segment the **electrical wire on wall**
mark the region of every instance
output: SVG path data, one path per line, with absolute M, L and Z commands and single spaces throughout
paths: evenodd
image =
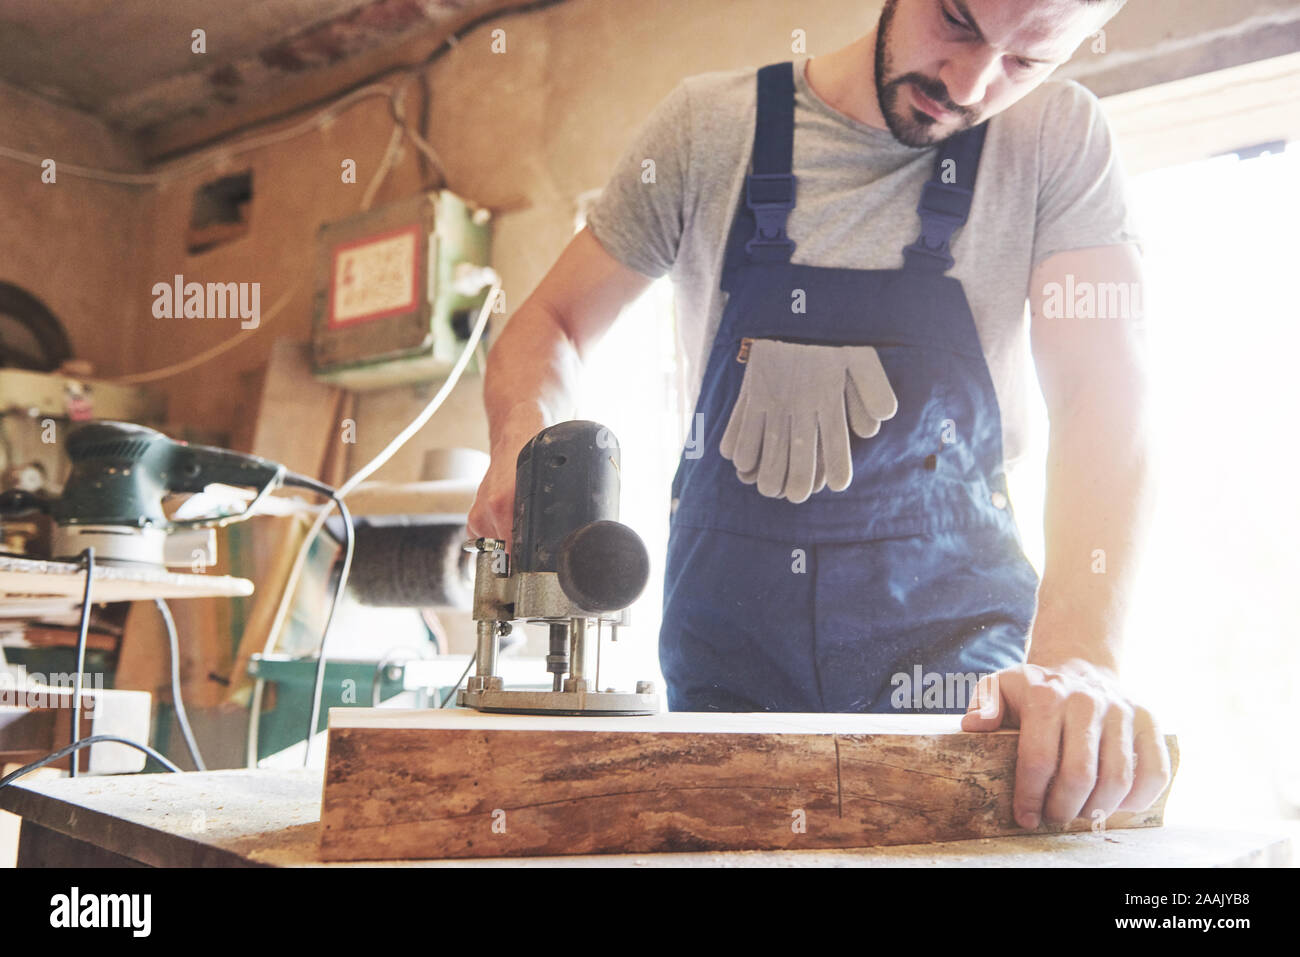
M 325 128 L 358 103 L 377 96 L 392 97 L 393 89 L 388 85 L 377 83 L 363 86 L 346 94 L 332 104 L 302 121 L 274 132 L 203 150 L 196 157 L 171 163 L 156 171 L 143 173 L 124 173 L 62 162 L 57 167 L 60 174 L 118 185 L 157 188 L 204 171 L 212 167 L 225 165 L 236 156 L 291 140 L 308 133 Z M 0 156 L 39 167 L 49 158 L 0 145 Z M 282 117 L 266 121 L 274 122 Z
M 158 188 L 213 168 L 228 165 L 233 158 L 329 128 L 336 120 L 361 102 L 381 96 L 387 98 L 395 128 L 377 171 L 363 193 L 361 210 L 368 209 L 392 166 L 402 139 L 409 139 L 424 164 L 431 168 L 433 183 L 425 176 L 425 190 L 445 186 L 449 181 L 444 163 L 428 139 L 428 119 L 433 104 L 426 70 L 444 55 L 458 47 L 470 31 L 506 15 L 520 15 L 554 6 L 564 0 L 538 0 L 506 10 L 493 10 L 471 19 L 449 35 L 420 62 L 380 73 L 302 120 L 278 130 L 199 149 L 193 156 L 171 162 L 156 171 L 128 173 L 63 162 L 57 168 L 65 175 L 122 186 L 146 188 Z M 302 285 L 302 278 L 296 279 L 262 317 L 257 330 L 241 330 L 237 335 L 190 358 L 156 369 L 123 375 L 114 380 L 122 384 L 145 384 L 173 377 L 212 360 L 245 343 L 285 308 Z M 423 93 L 417 130 L 412 128 L 401 105 L 403 83 L 414 77 Z M 0 145 L 0 157 L 42 168 L 50 157 Z M 301 110 L 293 110 L 260 120 L 255 126 L 265 126 L 283 121 Z M 397 86 L 382 81 L 397 77 Z
M 261 317 L 256 329 L 242 330 L 235 335 L 195 355 L 160 368 L 117 377 L 114 381 L 126 385 L 138 385 L 159 381 L 176 376 L 206 363 L 245 343 L 260 331 L 284 309 L 303 286 L 305 280 L 298 276 Z M 421 156 L 431 156 L 442 182 L 446 180 L 443 168 L 431 146 L 411 129 L 404 110 L 406 86 L 403 82 L 393 87 L 384 86 L 382 90 L 388 98 L 394 125 L 388 144 L 376 170 L 363 192 L 360 208 L 363 212 L 370 208 L 378 192 L 394 167 L 403 140 L 408 138 L 417 143 Z M 316 116 L 321 117 L 329 115 L 319 128 L 329 125 L 334 115 L 327 109 Z M 257 146 L 270 145 L 262 141 Z
M 382 81 L 390 77 L 414 78 L 427 84 L 424 71 L 444 55 L 457 47 L 466 35 L 481 26 L 502 17 L 520 15 L 554 6 L 564 0 L 536 0 L 505 10 L 493 10 L 472 19 L 450 34 L 421 61 L 380 73 L 345 93 L 332 103 L 303 120 L 276 131 L 202 149 L 192 158 L 174 161 L 154 172 L 130 173 L 59 162 L 59 173 L 96 181 L 132 187 L 159 187 L 215 166 L 219 166 L 242 154 L 295 139 L 308 133 L 325 129 L 359 102 L 382 95 L 393 101 L 396 90 Z M 404 133 L 429 162 L 443 183 L 447 181 L 445 169 L 424 132 L 430 101 L 426 85 L 420 131 L 411 130 L 406 123 Z M 0 157 L 42 168 L 49 157 L 0 145 Z M 294 109 L 260 120 L 254 125 L 265 126 L 282 121 L 302 110 Z M 398 126 L 403 125 L 398 118 L 399 111 L 391 108 Z
M 387 96 L 394 125 L 386 148 L 375 171 L 363 192 L 359 208 L 362 212 L 370 209 L 378 192 L 395 166 L 403 141 L 410 140 L 415 146 L 421 159 L 431 167 L 437 179 L 433 184 L 425 182 L 424 189 L 432 189 L 447 183 L 444 164 L 423 134 L 412 129 L 405 111 L 406 83 L 413 78 L 426 90 L 420 120 L 426 120 L 430 100 L 427 93 L 427 79 L 422 70 L 414 70 L 401 77 L 397 85 L 368 87 L 355 92 Z M 152 370 L 119 376 L 112 381 L 125 385 L 140 385 L 171 378 L 204 364 L 243 344 L 259 332 L 285 308 L 303 285 L 304 279 L 298 276 L 260 318 L 256 329 L 245 330 L 189 358 Z M 305 132 L 328 127 L 337 116 L 365 97 L 357 96 L 319 113 L 306 124 L 301 124 L 284 132 L 238 144 L 238 154 L 291 139 Z M 0 147 L 0 155 L 6 155 L 4 148 Z
M 442 54 L 458 45 L 458 37 L 499 14 L 477 19 L 450 36 L 421 63 L 384 74 L 395 79 L 395 83 L 369 83 L 345 94 L 338 100 L 301 121 L 280 130 L 207 149 L 191 159 L 174 162 L 157 171 L 146 173 L 123 173 L 61 162 L 58 168 L 63 174 L 119 185 L 139 187 L 160 187 L 211 168 L 225 166 L 235 157 L 329 128 L 338 118 L 363 101 L 381 96 L 387 98 L 394 127 L 378 166 L 364 190 L 360 205 L 362 212 L 369 209 L 396 162 L 402 142 L 410 140 L 422 162 L 433 174 L 422 176 L 424 190 L 442 187 L 449 183 L 445 165 L 427 137 L 427 124 L 432 102 L 426 71 Z M 126 385 L 137 385 L 166 380 L 209 362 L 247 342 L 281 312 L 303 286 L 303 278 L 296 278 L 261 318 L 257 329 L 243 330 L 227 340 L 186 359 L 156 369 L 122 375 L 113 381 Z M 413 128 L 405 110 L 406 85 L 413 79 L 423 91 L 418 129 Z M 0 156 L 40 167 L 48 158 L 0 145 Z M 519 12 L 549 6 L 559 0 L 545 0 L 511 12 Z M 284 116 L 263 120 L 263 124 L 279 121 Z
M 123 385 L 138 385 L 150 383 L 173 377 L 210 361 L 246 342 L 278 315 L 288 304 L 304 283 L 299 277 L 288 288 L 259 319 L 258 329 L 243 330 L 220 343 L 191 357 L 154 370 L 120 376 L 111 381 Z
M 342 499 L 382 467 L 429 421 L 453 390 L 475 352 L 501 289 L 499 278 L 492 269 L 483 269 L 476 280 L 488 286 L 488 291 L 468 339 L 440 388 L 420 412 L 376 455 L 335 490 L 326 493 L 323 486 L 318 491 L 331 495 L 331 501 L 320 509 L 304 536 L 284 585 L 262 654 L 270 654 L 287 619 L 296 590 L 312 546 L 325 523 L 332 507 L 340 507 L 345 519 L 345 534 L 350 534 L 350 521 L 342 507 Z M 246 763 L 249 768 L 257 767 L 258 728 L 265 681 L 259 677 L 255 682 L 250 704 L 250 716 L 246 741 Z M 319 699 L 317 684 L 323 680 L 325 655 L 318 651 L 317 676 L 314 682 L 311 727 L 313 734 L 318 717 Z M 310 735 L 303 761 L 305 765 L 310 756 Z M 338 600 L 339 592 L 336 588 L 334 602 Z

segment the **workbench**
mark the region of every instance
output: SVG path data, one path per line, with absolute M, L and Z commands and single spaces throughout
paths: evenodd
M 1085 867 L 1286 866 L 1293 862 L 1293 839 L 1283 825 L 1246 830 L 1182 825 L 1091 833 L 1044 834 L 862 849 L 712 852 L 323 864 L 319 859 L 319 826 L 322 786 L 321 769 L 237 770 L 33 780 L 0 790 L 0 808 L 23 817 L 17 866 L 298 867 L 416 866 L 431 867 L 520 866 L 625 867 L 697 866 L 880 867 L 983 867 L 1022 866 Z

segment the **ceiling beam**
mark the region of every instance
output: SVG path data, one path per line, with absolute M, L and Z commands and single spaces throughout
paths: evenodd
M 146 163 L 154 164 L 234 136 L 266 122 L 326 104 L 354 88 L 399 69 L 424 62 L 452 36 L 506 13 L 552 5 L 563 0 L 375 0 L 286 38 L 279 38 L 244 58 L 201 72 L 188 73 L 108 102 L 103 115 L 109 125 L 133 136 Z

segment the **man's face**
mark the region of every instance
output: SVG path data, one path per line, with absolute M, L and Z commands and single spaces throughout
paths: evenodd
M 907 146 L 925 147 L 977 124 L 1014 104 L 1046 79 L 1057 66 L 1066 61 L 1081 42 L 1100 28 L 1118 7 L 1110 3 L 1086 3 L 1081 0 L 886 0 L 879 23 L 875 55 L 875 79 L 880 106 L 892 135 Z

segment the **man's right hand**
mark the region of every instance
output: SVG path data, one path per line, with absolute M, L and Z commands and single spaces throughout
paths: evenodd
M 510 545 L 514 505 L 516 462 L 519 452 L 539 431 L 569 417 L 576 411 L 573 396 L 581 376 L 583 358 L 615 320 L 623 307 L 640 296 L 653 280 L 617 262 L 586 229 L 582 229 L 573 239 L 530 297 L 514 313 L 490 349 L 484 376 L 484 397 L 491 439 L 491 461 L 467 519 L 470 536 L 500 539 Z
M 538 409 L 513 415 L 494 444 L 488 469 L 477 491 L 476 497 L 466 519 L 470 538 L 494 538 L 506 542 L 506 551 L 510 552 L 516 477 L 516 463 L 520 451 L 535 435 L 550 424 Z

